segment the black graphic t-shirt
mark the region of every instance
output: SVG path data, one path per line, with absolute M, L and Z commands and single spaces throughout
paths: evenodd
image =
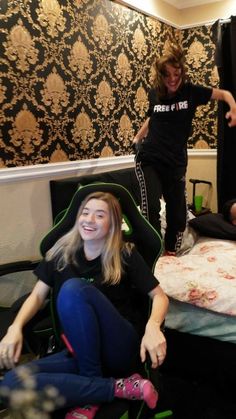
M 41 280 L 49 286 L 54 289 L 53 295 L 56 301 L 59 290 L 63 283 L 69 279 L 78 277 L 96 287 L 107 297 L 120 313 L 132 323 L 141 334 L 144 325 L 143 312 L 142 307 L 140 307 L 141 296 L 145 296 L 159 284 L 158 280 L 156 279 L 151 270 L 136 249 L 133 248 L 131 254 L 124 253 L 123 272 L 120 283 L 116 285 L 108 285 L 103 283 L 101 260 L 100 256 L 93 260 L 89 261 L 86 259 L 82 248 L 77 254 L 77 258 L 78 266 L 68 265 L 61 271 L 57 271 L 55 260 L 48 261 L 42 260 L 36 268 L 34 274 Z
M 149 95 L 149 107 L 148 116 L 150 117 L 148 134 L 141 146 L 139 155 L 142 161 L 148 163 L 157 165 L 158 163 L 172 167 L 186 167 L 187 163 L 187 142 L 191 132 L 192 122 L 197 106 L 205 104 L 210 100 L 212 93 L 212 88 L 208 88 L 203 86 L 194 85 L 190 83 L 185 83 L 175 96 L 161 101 L 158 99 L 156 90 L 152 89 Z

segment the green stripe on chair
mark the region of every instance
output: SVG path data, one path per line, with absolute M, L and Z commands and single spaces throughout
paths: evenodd
M 154 419 L 170 418 L 174 417 L 173 416 L 173 412 L 170 410 L 168 410 L 163 412 L 157 413 L 154 417 Z

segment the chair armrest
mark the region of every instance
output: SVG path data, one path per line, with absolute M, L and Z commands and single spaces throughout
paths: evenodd
M 35 261 L 26 260 L 22 261 L 18 261 L 0 265 L 0 276 L 2 276 L 11 273 L 17 272 L 19 271 L 34 270 L 40 261 L 39 260 Z

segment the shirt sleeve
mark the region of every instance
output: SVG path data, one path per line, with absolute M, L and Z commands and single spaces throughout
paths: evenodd
M 49 286 L 52 287 L 54 282 L 53 280 L 55 269 L 54 262 L 52 261 L 46 261 L 44 258 L 38 265 L 34 271 L 34 273 L 38 279 L 39 279 Z
M 151 89 L 148 96 L 149 103 L 149 107 L 147 112 L 147 116 L 150 117 L 152 115 L 154 106 L 156 104 L 156 100 L 155 98 L 156 94 L 154 90 L 155 89 Z
M 152 272 L 152 271 L 137 250 L 134 247 L 131 254 L 125 257 L 126 261 L 125 266 L 125 270 L 128 276 L 128 278 L 137 289 L 144 294 L 148 294 L 150 292 L 159 285 L 159 282 Z
M 192 83 L 191 87 L 193 92 L 193 95 L 196 105 L 205 105 L 211 99 L 213 88 L 199 85 L 193 85 Z

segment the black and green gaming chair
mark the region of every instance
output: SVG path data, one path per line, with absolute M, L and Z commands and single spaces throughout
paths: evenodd
M 149 266 L 153 269 L 156 261 L 162 250 L 162 242 L 159 235 L 139 211 L 134 200 L 129 192 L 122 186 L 118 184 L 108 183 L 94 183 L 79 188 L 75 194 L 68 208 L 62 212 L 55 225 L 43 239 L 40 247 L 43 257 L 49 248 L 67 231 L 73 226 L 80 205 L 84 198 L 90 193 L 96 191 L 105 191 L 114 194 L 120 202 L 125 222 L 124 236 L 125 240 L 134 242 Z M 104 404 L 97 414 L 96 419 L 121 419 L 154 418 L 154 412 L 147 409 L 144 403 L 124 400 L 120 399 L 108 404 Z M 51 314 L 50 317 L 47 309 L 42 318 L 43 324 L 38 319 L 30 328 L 39 338 L 35 347 L 33 347 L 33 352 L 40 355 L 38 351 L 38 342 L 44 341 L 47 344 L 42 348 L 48 348 L 47 340 L 52 338 L 54 348 L 54 337 L 57 343 L 55 347 L 60 348 L 61 342 L 58 331 L 58 325 L 53 304 L 51 304 Z M 21 270 L 25 271 L 34 269 L 36 263 L 26 261 L 19 266 L 7 267 L 8 272 L 17 272 Z M 156 370 L 154 371 L 148 368 L 146 363 L 146 372 L 157 388 L 159 388 L 159 376 Z M 148 315 L 150 300 L 147 298 L 141 301 L 140 307 L 142 307 L 144 318 Z M 166 418 L 171 416 L 171 412 L 167 411 L 158 413 L 158 407 L 155 418 Z M 52 417 L 56 419 L 64 418 L 65 411 L 61 410 L 52 414 Z M 26 340 L 28 348 L 32 351 L 32 343 L 34 340 L 31 335 Z M 16 312 L 20 306 L 20 299 L 17 303 Z M 54 336 L 51 334 L 54 328 Z M 41 355 L 45 354 L 43 351 Z M 40 342 L 40 348 L 42 347 Z
M 87 195 L 96 191 L 100 191 L 112 193 L 119 200 L 121 207 L 125 226 L 123 232 L 125 240 L 134 243 L 148 265 L 153 269 L 158 258 L 162 251 L 162 241 L 160 236 L 147 220 L 140 212 L 133 198 L 126 188 L 119 184 L 98 182 L 79 187 L 74 195 L 68 208 L 60 213 L 59 218 L 54 226 L 43 239 L 40 246 L 42 256 L 45 256 L 46 252 L 52 247 L 57 240 L 72 228 L 75 222 L 79 207 L 84 199 Z M 100 409 L 96 415 L 96 419 L 113 419 L 118 418 L 122 419 L 145 418 L 151 418 L 155 414 L 144 406 L 144 403 L 122 400 L 116 400 L 113 402 L 105 405 Z M 150 308 L 150 299 L 147 297 L 140 296 L 140 306 L 144 314 L 144 321 L 147 319 Z M 155 385 L 159 387 L 159 376 L 157 371 L 153 371 L 146 367 L 146 373 Z M 57 337 L 58 335 L 58 323 L 55 314 L 54 308 L 52 308 Z M 59 418 L 59 414 L 57 411 L 53 417 Z

